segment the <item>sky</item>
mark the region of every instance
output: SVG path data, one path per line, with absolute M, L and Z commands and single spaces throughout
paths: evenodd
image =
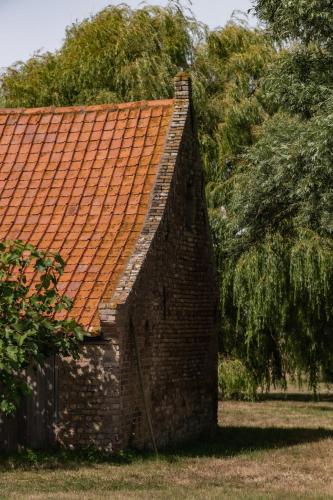
M 108 0 L 0 0 L 0 68 L 3 68 L 19 60 L 25 60 L 32 55 L 39 49 L 52 51 L 60 47 L 63 39 L 66 27 L 77 20 L 81 20 L 111 4 L 115 5 L 123 2 Z M 192 10 L 198 19 L 206 23 L 212 28 L 223 25 L 228 21 L 235 10 L 247 11 L 251 6 L 251 0 L 192 0 Z M 133 7 L 140 6 L 141 0 L 128 0 L 124 2 Z M 145 3 L 165 5 L 166 0 L 149 0 Z

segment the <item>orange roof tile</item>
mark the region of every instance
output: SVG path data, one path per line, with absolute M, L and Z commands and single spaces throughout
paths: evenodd
M 67 263 L 64 274 L 59 281 L 59 290 L 74 300 L 72 314 L 86 329 L 99 329 L 99 302 L 110 299 L 141 231 L 173 112 L 174 100 L 165 100 L 114 105 L 62 108 L 18 109 L 0 109 L 0 239 L 20 239 L 31 243 L 41 249 L 59 252 Z

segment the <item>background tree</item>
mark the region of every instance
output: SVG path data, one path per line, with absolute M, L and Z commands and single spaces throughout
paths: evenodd
M 249 29 L 245 22 L 241 23 L 235 19 L 224 28 L 207 33 L 206 39 L 196 47 L 191 72 L 194 78 L 194 100 L 199 130 L 200 143 L 206 172 L 207 183 L 207 191 L 210 207 L 221 207 L 220 196 L 221 181 L 229 176 L 234 164 L 240 157 L 246 147 L 253 143 L 255 127 L 263 121 L 265 113 L 256 91 L 258 87 L 260 78 L 264 75 L 269 61 L 273 58 L 275 53 L 271 43 L 263 33 L 256 29 Z
M 168 97 L 173 93 L 173 78 L 179 69 L 188 67 L 193 57 L 194 46 L 205 34 L 205 28 L 180 8 L 177 2 L 171 2 L 166 8 L 149 6 L 134 10 L 126 5 L 108 7 L 93 17 L 72 25 L 67 29 L 64 43 L 60 50 L 54 53 L 39 54 L 24 63 L 19 63 L 8 69 L 2 77 L 2 93 L 7 106 L 35 106 L 64 105 L 117 102 Z
M 85 104 L 171 97 L 173 91 L 172 80 L 178 70 L 190 69 L 193 76 L 194 97 L 201 149 L 205 167 L 208 200 L 216 254 L 221 280 L 221 297 L 223 332 L 223 352 L 242 359 L 258 384 L 285 380 L 285 372 L 301 371 L 308 374 L 311 385 L 315 387 L 321 371 L 330 371 L 332 364 L 332 222 L 333 218 L 331 121 L 333 106 L 333 31 L 331 1 L 325 0 L 255 0 L 255 10 L 265 29 L 252 29 L 235 20 L 222 29 L 211 32 L 176 2 L 170 2 L 167 7 L 146 7 L 134 10 L 125 5 L 105 9 L 95 16 L 73 25 L 67 30 L 64 44 L 58 52 L 37 55 L 25 63 L 20 63 L 8 69 L 1 78 L 1 96 L 6 106 L 28 106 Z
M 284 381 L 286 372 L 300 371 L 308 374 L 310 385 L 315 389 L 321 373 L 332 372 L 332 358 L 333 240 L 333 202 L 332 83 L 333 30 L 331 22 L 332 12 L 330 1 L 285 1 L 263 0 L 255 2 L 256 13 L 266 24 L 266 29 L 281 49 L 262 80 L 258 98 L 268 113 L 263 126 L 259 131 L 256 143 L 247 150 L 234 172 L 226 200 L 228 218 L 220 225 L 223 241 L 220 263 L 223 280 L 222 293 L 223 315 L 227 330 L 226 349 L 239 355 L 256 375 L 258 382 Z
M 24 63 L 19 63 L 7 69 L 1 80 L 1 93 L 4 103 L 7 107 L 90 104 L 173 97 L 173 78 L 179 70 L 190 69 L 193 76 L 194 98 L 199 127 L 200 138 L 208 179 L 220 176 L 224 164 L 240 153 L 242 147 L 252 142 L 251 126 L 261 121 L 262 108 L 253 94 L 267 61 L 272 58 L 272 45 L 259 30 L 251 30 L 235 22 L 222 29 L 213 32 L 195 19 L 189 10 L 184 10 L 176 1 L 171 1 L 166 8 L 147 6 L 140 9 L 133 9 L 125 5 L 108 7 L 93 17 L 72 25 L 67 31 L 64 43 L 60 50 L 54 53 L 39 54 Z
M 24 375 L 23 370 L 28 367 L 35 368 L 43 363 L 51 354 L 70 355 L 77 357 L 80 342 L 83 338 L 83 331 L 74 320 L 60 319 L 62 314 L 71 309 L 71 301 L 66 297 L 59 294 L 57 288 L 57 282 L 63 271 L 64 263 L 58 254 L 50 254 L 39 251 L 30 244 L 25 244 L 20 241 L 8 241 L 0 243 L 0 411 L 9 414 L 14 412 L 18 406 L 23 395 L 30 392 L 30 388 Z M 33 275 L 35 280 L 30 282 Z

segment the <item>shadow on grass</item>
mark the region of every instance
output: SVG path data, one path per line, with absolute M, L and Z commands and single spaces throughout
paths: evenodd
M 306 393 L 278 392 L 272 393 L 265 394 L 260 395 L 258 402 L 263 401 L 279 401 L 302 402 L 308 402 L 312 403 L 319 402 L 324 402 L 333 403 L 333 393 L 327 394 L 320 393 L 315 396 L 311 393 Z
M 168 462 L 175 462 L 182 458 L 201 457 L 214 457 L 225 458 L 272 449 L 284 448 L 296 445 L 310 443 L 333 438 L 333 431 L 319 428 L 310 428 L 242 427 L 219 427 L 213 437 L 201 439 L 185 445 L 161 451 L 159 458 Z M 154 459 L 154 455 L 150 452 L 143 453 L 127 451 L 118 455 L 109 455 L 93 450 L 75 451 L 57 450 L 45 452 L 29 450 L 25 450 L 21 452 L 9 455 L 0 455 L 0 472 L 5 470 L 58 469 L 77 469 L 83 466 L 93 467 L 99 464 L 126 465 L 141 461 Z
M 333 439 L 333 431 L 319 428 L 309 428 L 249 427 L 240 426 L 242 427 L 219 427 L 214 437 L 191 443 L 185 446 L 181 449 L 168 450 L 164 455 L 190 457 L 198 456 L 213 457 L 222 457 L 226 458 L 248 453 L 272 449 L 283 448 L 301 444 L 309 443 L 331 438 Z

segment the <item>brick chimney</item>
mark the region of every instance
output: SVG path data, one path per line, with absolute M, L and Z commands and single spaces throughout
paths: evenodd
M 186 72 L 179 72 L 176 76 L 174 80 L 175 93 L 174 97 L 176 101 L 176 105 L 182 103 L 177 101 L 192 101 L 192 83 L 190 74 Z

